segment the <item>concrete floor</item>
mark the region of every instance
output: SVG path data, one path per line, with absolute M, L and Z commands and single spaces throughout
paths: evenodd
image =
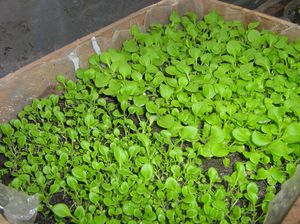
M 160 0 L 64 0 L 0 0 L 0 77 L 16 70 L 24 65 L 29 63 L 81 37 L 99 29 L 137 10 L 154 3 Z M 251 8 L 255 8 L 266 0 L 225 0 L 228 2 Z

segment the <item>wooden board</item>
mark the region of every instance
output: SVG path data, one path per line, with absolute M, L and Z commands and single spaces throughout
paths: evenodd
M 295 203 L 294 203 L 286 216 L 283 221 L 282 224 L 300 224 L 300 197 L 298 197 L 298 198 Z
M 0 224 L 9 224 L 5 218 L 0 214 Z

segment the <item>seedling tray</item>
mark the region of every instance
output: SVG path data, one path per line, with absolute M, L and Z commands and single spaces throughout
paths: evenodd
M 196 12 L 200 18 L 209 13 L 210 11 L 215 10 L 228 21 L 237 20 L 242 21 L 246 26 L 249 22 L 260 21 L 259 29 L 268 29 L 280 34 L 286 35 L 291 41 L 300 36 L 300 27 L 295 24 L 276 18 L 236 6 L 221 2 L 212 0 L 179 0 L 177 1 L 163 1 L 138 11 L 106 27 L 79 39 L 72 43 L 6 76 L 0 80 L 0 122 L 5 122 L 15 117 L 20 110 L 26 105 L 30 104 L 32 99 L 44 97 L 56 92 L 55 88 L 57 85 L 55 78 L 57 74 L 63 74 L 68 78 L 75 79 L 75 70 L 79 67 L 87 68 L 88 64 L 88 58 L 95 53 L 99 54 L 109 48 L 119 48 L 124 41 L 130 37 L 130 25 L 138 25 L 142 30 L 146 30 L 151 23 L 159 23 L 163 24 L 167 23 L 170 14 L 173 9 L 182 15 L 186 12 Z M 285 215 L 287 211 L 282 209 L 274 219 L 281 220 Z M 289 199 L 294 201 L 294 198 Z

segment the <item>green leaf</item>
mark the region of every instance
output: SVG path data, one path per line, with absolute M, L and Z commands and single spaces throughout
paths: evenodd
M 204 21 L 208 23 L 209 24 L 213 24 L 218 22 L 220 18 L 215 10 L 211 12 L 205 16 L 204 17 Z
M 239 42 L 235 40 L 232 40 L 228 42 L 227 45 L 227 49 L 228 53 L 233 55 L 235 56 L 240 53 L 240 52 L 242 49 L 242 48 Z
M 300 142 L 300 123 L 291 123 L 293 124 L 289 124 L 284 131 L 282 138 L 283 141 L 287 143 L 296 143 Z
M 247 194 L 245 195 L 246 197 L 252 204 L 256 204 L 256 203 L 258 199 L 258 198 L 257 194 L 259 190 L 257 184 L 253 182 L 250 182 L 247 186 Z
M 76 208 L 74 212 L 74 216 L 78 218 L 84 217 L 85 215 L 85 211 L 83 207 L 84 206 L 80 206 L 76 207 Z
M 216 200 L 212 202 L 213 207 L 221 211 L 225 211 L 226 209 L 226 203 L 224 201 L 218 200 Z
M 73 177 L 72 176 L 68 176 L 66 179 L 66 181 L 68 185 L 71 189 L 76 190 L 78 188 L 78 184 L 77 180 Z
M 138 133 L 137 136 L 138 140 L 142 142 L 142 143 L 146 149 L 149 149 L 151 142 L 147 135 L 142 133 Z
M 172 75 L 176 75 L 180 74 L 178 70 L 177 70 L 175 66 L 168 66 L 168 68 L 167 66 L 165 70 L 167 74 Z
M 189 81 L 188 78 L 184 77 L 180 77 L 178 80 L 178 84 L 180 87 L 184 87 L 188 85 Z
M 203 204 L 208 204 L 211 200 L 211 195 L 210 194 L 206 192 L 207 193 L 204 193 L 201 197 L 201 202 L 205 203 Z
M 266 151 L 266 152 L 275 156 L 284 157 L 288 155 L 289 154 L 289 150 L 287 144 L 279 140 L 275 140 L 277 141 L 274 141 L 270 144 L 267 146 Z
M 125 78 L 131 75 L 131 69 L 130 65 L 125 62 L 123 63 L 119 66 L 119 71 L 121 75 L 122 75 L 124 79 L 127 79 Z
M 23 147 L 25 144 L 27 139 L 25 135 L 20 135 L 19 137 L 18 135 L 17 142 L 20 147 Z
M 119 190 L 121 194 L 126 194 L 129 190 L 129 186 L 127 182 L 123 182 L 121 185 Z
M 94 78 L 95 85 L 96 87 L 100 88 L 104 87 L 108 85 L 111 78 L 109 75 L 104 74 L 100 73 L 96 73 L 95 80 Z
M 256 57 L 255 58 L 255 63 L 260 66 L 261 66 L 267 70 L 269 71 L 270 69 L 270 60 L 266 57 L 262 56 L 258 56 Z
M 5 161 L 4 164 L 5 167 L 9 168 L 13 168 L 14 167 L 14 163 L 10 161 Z
M 224 141 L 225 136 L 223 130 L 219 127 L 214 125 L 214 126 L 211 127 L 209 141 L 215 143 L 220 143 Z
M 200 57 L 202 52 L 201 51 L 199 48 L 197 48 L 193 47 L 195 48 L 190 48 L 188 52 L 189 52 L 190 56 L 195 60 L 196 60 Z
M 108 147 L 101 145 L 100 142 L 96 141 L 94 144 L 94 146 L 93 146 L 95 150 L 99 151 L 100 154 L 106 157 L 108 155 L 108 151 L 109 151 Z
M 250 139 L 251 133 L 248 129 L 244 128 L 235 128 L 232 132 L 233 137 L 237 140 L 244 143 L 244 142 L 248 142 Z
M 86 176 L 87 176 L 86 172 L 82 166 L 76 166 L 78 167 L 74 167 L 72 170 L 72 174 L 77 180 L 82 182 L 86 182 Z
M 172 177 L 169 177 L 166 179 L 165 186 L 168 190 L 176 190 L 180 188 L 180 186 L 176 180 Z
M 80 142 L 80 146 L 85 150 L 89 150 L 90 146 L 90 143 L 87 141 L 84 140 Z
M 296 169 L 296 165 L 292 163 L 288 163 L 286 166 L 286 171 L 289 175 L 290 177 L 295 173 Z
M 272 140 L 272 136 L 270 135 L 265 135 L 260 132 L 256 131 L 255 130 L 252 134 L 251 139 L 254 144 L 258 146 L 264 146 L 270 144 Z
M 162 97 L 168 100 L 169 99 L 170 99 L 174 92 L 174 89 L 171 87 L 167 85 L 163 84 L 161 84 L 159 90 Z
M 259 41 L 259 40 L 261 36 L 259 31 L 252 29 L 254 30 L 249 30 L 247 34 L 247 39 L 248 37 L 249 42 L 253 43 Z
M 226 166 L 226 168 L 230 166 L 230 158 L 224 158 L 222 161 L 222 162 L 224 166 L 225 168 Z
M 57 75 L 56 78 L 57 81 L 62 84 L 65 82 L 65 77 L 62 75 Z
M 239 74 L 240 75 L 242 79 L 247 80 L 251 80 L 253 76 L 252 75 L 251 73 L 254 69 L 253 63 L 246 63 L 248 64 L 241 65 L 239 69 L 238 68 Z
M 114 150 L 114 156 L 117 161 L 118 162 L 120 166 L 127 160 L 127 154 L 123 149 L 119 147 L 115 147 Z
M 192 219 L 197 217 L 198 213 L 197 209 L 193 208 L 191 208 L 186 211 L 187 217 L 191 218 Z
M 283 119 L 282 116 L 283 118 L 281 111 L 278 107 L 272 107 L 268 109 L 268 111 L 267 116 L 278 124 L 280 124 L 281 123 Z
M 151 164 L 144 164 L 141 169 L 141 174 L 146 180 L 150 180 L 152 178 L 153 174 L 153 168 Z
M 67 134 L 69 138 L 73 141 L 78 138 L 78 134 L 77 133 L 74 129 L 68 128 L 67 130 Z
M 179 15 L 176 11 L 172 11 L 171 15 L 170 16 L 170 21 L 172 24 L 176 24 L 180 23 L 181 20 Z
M 68 217 L 72 217 L 69 207 L 66 204 L 62 203 L 58 203 L 60 204 L 55 204 L 51 209 L 54 214 L 58 217 L 63 218 Z
M 174 116 L 170 115 L 167 115 L 163 116 L 157 119 L 157 122 L 158 126 L 162 127 L 163 128 L 169 129 L 170 128 L 174 125 L 175 121 L 175 120 Z
M 204 84 L 203 87 L 203 94 L 206 98 L 211 99 L 215 96 L 216 93 L 215 92 L 213 85 L 209 84 Z
M 196 127 L 190 126 L 187 126 L 183 127 L 180 131 L 180 138 L 184 140 L 188 140 L 192 141 L 197 139 L 198 137 L 198 129 Z
M 192 111 L 195 115 L 199 117 L 206 113 L 210 112 L 212 111 L 212 107 L 207 103 L 203 101 L 201 102 L 197 102 L 192 105 Z
M 59 96 L 55 95 L 56 94 L 51 94 L 49 97 L 49 98 L 51 101 L 53 105 L 57 105 L 57 104 L 59 101 Z
M 246 157 L 250 159 L 250 161 L 254 163 L 254 164 L 258 164 L 261 158 L 261 154 L 258 153 L 254 151 L 250 151 L 252 152 L 244 152 L 244 155 L 248 156 Z
M 286 179 L 286 177 L 280 169 L 279 167 L 273 167 L 269 169 L 269 171 L 272 177 L 275 181 L 276 184 L 276 182 L 283 183 Z M 269 177 L 267 181 L 269 182 L 270 178 L 269 180 Z
M 220 157 L 224 157 L 228 155 L 229 154 L 229 150 L 223 145 L 225 144 L 215 142 L 213 143 L 211 143 L 209 147 L 211 152 L 213 156 Z
M 247 192 L 249 192 L 258 193 L 258 189 L 259 191 L 257 184 L 253 182 L 250 182 L 247 186 Z
M 59 184 L 55 183 L 51 185 L 49 189 L 50 194 L 54 194 L 58 192 L 60 189 L 60 188 Z
M 55 116 L 59 122 L 63 123 L 65 121 L 65 117 L 64 113 L 63 113 L 60 111 L 55 110 L 54 113 Z
M 187 75 L 189 75 L 189 74 L 191 71 L 191 67 L 182 63 L 181 63 L 177 65 L 176 64 L 176 68 L 181 72 Z
M 218 172 L 217 171 L 214 167 L 210 167 L 208 170 L 208 175 L 211 183 L 217 182 L 216 181 L 218 178 Z
M 130 216 L 134 214 L 135 205 L 131 202 L 125 202 L 122 207 L 124 214 L 128 215 Z
M 254 29 L 258 27 L 260 24 L 261 23 L 257 21 L 255 22 L 250 22 L 248 25 L 248 29 L 251 30 L 249 29 Z
M 153 101 L 148 101 L 146 104 L 146 110 L 150 113 L 155 114 L 153 113 L 157 113 L 158 107 Z
M 242 211 L 240 207 L 236 206 L 235 205 L 232 209 L 232 216 L 234 220 L 238 220 L 241 216 L 242 215 Z
M 12 136 L 14 132 L 14 131 L 10 124 L 6 123 L 5 124 L 1 124 L 0 127 L 1 130 L 3 134 L 5 134 L 7 136 Z
M 139 95 L 141 96 L 134 96 L 133 99 L 134 105 L 138 106 L 136 107 L 141 107 L 145 105 L 148 101 L 148 96 L 144 95 Z
M 93 114 L 87 114 L 84 119 L 85 124 L 89 127 L 91 127 L 92 126 L 94 122 L 94 118 Z
M 259 180 L 263 180 L 267 179 L 270 175 L 270 172 L 269 171 L 262 168 L 259 168 L 257 172 L 257 174 L 256 178 Z
M 136 52 L 140 49 L 139 48 L 136 42 L 132 39 L 131 40 L 127 40 L 123 43 L 123 47 L 126 51 L 131 52 Z
M 89 194 L 89 200 L 94 204 L 98 204 L 98 203 L 100 199 L 99 195 L 97 193 L 91 192 Z

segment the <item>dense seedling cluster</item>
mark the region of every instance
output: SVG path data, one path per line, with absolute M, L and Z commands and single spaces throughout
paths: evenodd
M 35 99 L 31 106 L 26 106 L 16 119 L 1 125 L 0 155 L 5 156 L 6 161 L 0 172 L 0 177 L 10 174 L 14 177 L 9 186 L 30 193 L 39 193 L 41 202 L 40 211 L 48 218 L 54 217 L 57 222 L 94 223 L 261 223 L 266 213 L 268 204 L 284 181 L 292 175 L 298 162 L 300 153 L 300 86 L 300 41 L 289 43 L 287 37 L 276 35 L 268 30 L 256 31 L 257 23 L 250 23 L 247 29 L 238 21 L 226 22 L 213 11 L 199 22 L 195 14 L 189 13 L 181 18 L 173 11 L 168 25 L 153 24 L 147 33 L 140 32 L 136 26 L 131 27 L 132 39 L 125 41 L 121 50 L 111 49 L 99 56 L 94 54 L 89 60 L 90 68 L 78 70 L 76 82 L 57 76 L 64 93 L 60 96 L 52 95 L 45 99 Z M 53 200 L 59 194 L 65 198 L 53 206 Z M 222 161 L 221 166 L 208 165 L 210 161 Z

